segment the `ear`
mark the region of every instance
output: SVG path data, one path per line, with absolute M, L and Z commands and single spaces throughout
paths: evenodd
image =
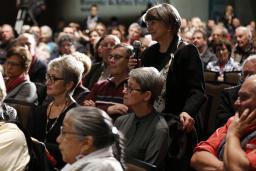
M 66 85 L 66 89 L 69 93 L 70 91 L 73 87 L 74 86 L 74 82 L 72 81 L 71 81 L 67 83 L 66 83 L 65 87 Z
M 91 136 L 86 136 L 82 143 L 81 152 L 81 154 L 86 154 L 90 153 L 92 149 L 94 149 L 93 141 L 93 137 Z
M 145 94 L 144 101 L 150 101 L 150 100 L 152 96 L 152 92 L 151 91 L 147 91 L 143 93 Z

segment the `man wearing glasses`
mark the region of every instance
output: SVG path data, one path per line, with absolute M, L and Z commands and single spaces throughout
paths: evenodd
M 130 56 L 131 56 L 133 51 L 131 46 L 126 44 L 118 44 L 113 47 L 113 48 L 109 56 L 108 57 L 109 68 L 111 75 L 110 77 L 105 80 L 99 82 L 95 84 L 83 104 L 86 106 L 95 106 L 105 111 L 114 119 L 121 115 L 126 114 L 128 110 L 127 106 L 123 105 L 123 93 L 122 93 L 124 85 L 127 81 L 128 73 L 129 72 L 128 65 L 128 60 Z

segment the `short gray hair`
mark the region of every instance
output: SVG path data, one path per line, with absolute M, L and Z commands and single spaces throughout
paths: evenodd
M 81 62 L 77 60 L 71 55 L 65 55 L 62 57 L 60 57 L 53 60 L 48 64 L 48 70 L 55 70 L 59 71 L 64 79 L 64 81 L 65 83 L 72 82 L 74 83 L 74 86 L 72 88 L 71 93 L 81 80 L 82 78 L 82 74 L 84 70 L 84 66 L 83 66 L 82 62 Z
M 153 104 L 155 100 L 159 95 L 163 87 L 163 83 L 164 83 L 163 77 L 162 77 L 157 69 L 153 67 L 140 67 L 142 68 L 137 68 L 130 71 L 129 75 L 130 76 L 128 77 L 133 79 L 139 84 L 142 91 L 150 91 L 152 94 L 150 101 L 151 104 Z

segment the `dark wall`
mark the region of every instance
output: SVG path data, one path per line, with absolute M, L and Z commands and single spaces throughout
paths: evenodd
M 17 11 L 16 6 L 16 0 L 3 0 L 5 1 L 1 1 L 0 10 L 0 23 L 1 25 L 5 23 L 7 23 L 13 25 L 14 25 L 16 18 Z
M 46 5 L 46 9 L 36 17 L 37 21 L 38 21 L 39 25 L 49 25 L 54 28 L 56 25 L 58 19 L 57 18 L 58 10 L 59 5 L 57 0 L 45 0 Z M 3 0 L 5 1 L 1 1 L 0 10 L 0 23 L 1 25 L 5 23 L 12 24 L 14 27 L 15 23 L 18 10 L 16 6 L 16 0 Z

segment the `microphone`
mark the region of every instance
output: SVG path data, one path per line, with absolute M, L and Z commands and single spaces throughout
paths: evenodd
M 140 57 L 140 56 L 141 42 L 137 40 L 136 39 L 133 43 L 134 55 L 134 59 L 135 57 L 138 61 Z

